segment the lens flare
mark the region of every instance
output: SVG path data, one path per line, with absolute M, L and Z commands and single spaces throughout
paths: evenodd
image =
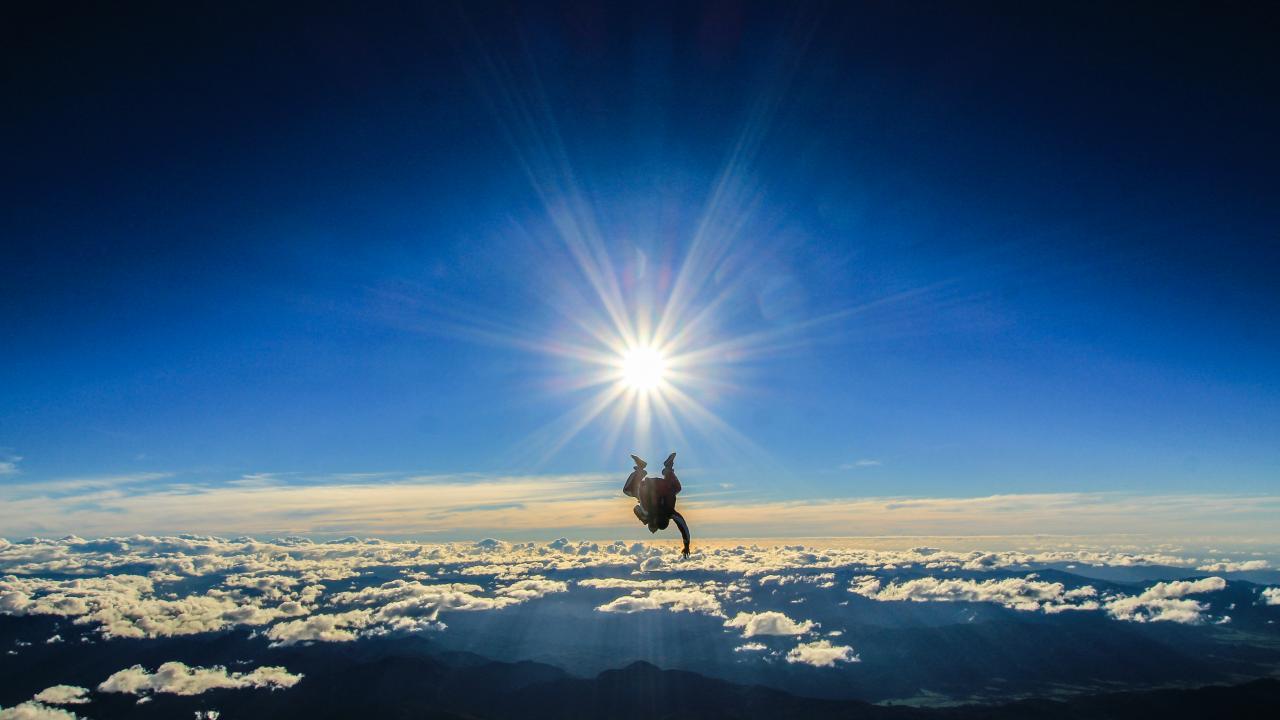
M 546 383 L 559 414 L 541 423 L 509 453 L 525 468 L 544 464 L 590 427 L 598 436 L 593 446 L 602 458 L 653 446 L 687 448 L 695 438 L 702 456 L 763 465 L 771 456 L 716 412 L 728 399 L 757 389 L 759 364 L 810 346 L 826 333 L 845 338 L 849 322 L 926 295 L 928 289 L 914 289 L 841 308 L 803 308 L 785 319 L 766 312 L 770 292 L 790 270 L 777 259 L 785 256 L 779 218 L 786 217 L 763 190 L 756 162 L 765 151 L 774 117 L 785 109 L 792 58 L 780 57 L 717 174 L 705 176 L 707 192 L 690 194 L 628 189 L 669 186 L 667 177 L 684 178 L 687 169 L 678 163 L 634 183 L 581 172 L 533 69 L 485 61 L 483 89 L 541 206 L 528 216 L 513 214 L 500 242 L 528 242 L 519 281 L 539 278 L 533 293 L 553 311 L 547 315 L 468 308 L 455 294 L 432 290 L 429 283 L 411 286 L 412 292 L 387 291 L 387 304 L 427 310 L 404 317 L 410 327 L 460 334 L 481 342 L 508 346 L 549 359 Z
M 654 390 L 663 382 L 666 369 L 666 361 L 660 351 L 652 347 L 633 347 L 623 355 L 620 362 L 621 378 L 628 388 L 641 392 L 649 392 Z

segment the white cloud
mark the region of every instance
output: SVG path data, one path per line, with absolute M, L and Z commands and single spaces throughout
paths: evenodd
M 78 532 L 103 535 L 145 528 L 156 533 L 185 531 L 246 533 L 309 532 L 338 526 L 363 534 L 415 534 L 426 526 L 445 533 L 473 527 L 507 531 L 546 527 L 544 518 L 557 517 L 559 527 L 614 527 L 620 509 L 613 473 L 573 476 L 483 476 L 473 475 L 389 478 L 377 484 L 341 476 L 299 486 L 270 478 L 199 485 L 152 475 L 123 478 L 72 479 L 0 487 L 0 528 L 27 534 Z M 127 483 L 130 492 L 119 491 Z
M 818 667 L 832 667 L 838 662 L 861 662 L 850 646 L 835 646 L 826 640 L 818 640 L 808 643 L 801 643 L 787 653 L 786 658 L 787 663 L 800 663 Z
M 82 687 L 67 685 L 54 685 L 36 694 L 33 699 L 38 702 L 50 705 L 83 704 L 90 702 L 87 696 L 88 689 Z
M 227 587 L 251 589 L 267 597 L 275 599 L 285 596 L 290 589 L 302 581 L 297 578 L 280 575 L 231 575 L 226 578 L 223 583 Z
M 292 687 L 302 679 L 302 675 L 289 673 L 285 668 L 276 666 L 261 667 L 247 673 L 229 672 L 223 666 L 203 667 L 192 667 L 180 662 L 167 662 L 159 666 L 155 673 L 149 673 L 141 664 L 116 672 L 98 686 L 98 691 L 139 695 L 147 693 L 165 693 L 187 696 L 200 694 L 213 689 L 270 688 L 274 690 Z
M 310 609 L 297 601 L 286 601 L 277 606 L 271 607 L 262 607 L 251 604 L 246 604 L 224 612 L 222 616 L 229 624 L 235 625 L 258 626 L 268 624 L 282 618 L 302 616 L 310 613 Z
M 359 629 L 366 627 L 370 623 L 372 613 L 368 610 L 356 610 L 343 613 L 313 615 L 304 619 L 276 624 L 267 631 L 266 635 L 275 645 L 286 646 L 304 642 L 348 642 L 357 639 Z
M 640 580 L 625 578 L 589 578 L 577 582 L 578 586 L 602 589 L 646 589 L 663 587 L 672 588 L 685 587 L 689 584 L 682 580 L 645 579 Z
M 335 475 L 299 485 L 268 476 L 204 484 L 156 474 L 111 478 L 78 478 L 0 487 L 0 527 L 19 534 L 63 534 L 70 532 L 103 535 L 136 530 L 257 533 L 346 531 L 367 534 L 414 536 L 429 528 L 440 534 L 483 533 L 534 534 L 562 527 L 609 534 L 626 525 L 628 507 L 616 491 L 619 474 L 596 473 L 576 476 L 385 476 L 374 484 L 359 476 Z M 696 515 L 702 536 L 739 536 L 745 527 L 760 535 L 784 535 L 801 526 L 816 535 L 842 535 L 850 517 L 858 517 L 861 531 L 868 535 L 1078 534 L 1137 533 L 1166 537 L 1205 536 L 1277 538 L 1272 519 L 1280 508 L 1280 495 L 1149 495 L 1110 493 L 1059 493 L 933 498 L 840 498 L 779 502 L 750 502 L 730 497 L 690 497 L 686 506 Z M 865 458 L 850 465 L 868 467 L 877 460 Z
M 865 458 L 863 459 L 859 459 L 853 462 L 840 465 L 839 468 L 843 470 L 847 470 L 864 468 L 881 466 L 883 464 L 880 460 Z
M 496 591 L 498 595 L 522 601 L 540 598 L 548 594 L 566 592 L 568 588 L 567 582 L 555 581 L 540 577 L 536 577 L 517 581 Z
M 11 455 L 0 457 L 0 476 L 14 475 L 19 473 L 18 464 L 22 461 L 22 456 Z
M 1268 561 L 1264 560 L 1250 560 L 1237 562 L 1227 561 L 1215 562 L 1201 565 L 1196 568 L 1198 571 L 1209 572 L 1239 572 L 1246 571 L 1263 570 L 1269 567 Z
M 1189 595 L 1220 591 L 1226 587 L 1226 581 L 1218 576 L 1192 581 L 1160 582 L 1136 596 L 1120 596 L 1108 600 L 1105 605 L 1107 612 L 1115 619 L 1136 622 L 1173 622 L 1185 624 L 1197 624 L 1204 621 L 1203 614 L 1210 606 L 1184 597 Z
M 689 587 L 678 589 L 657 589 L 646 591 L 636 591 L 631 595 L 620 597 L 596 608 L 597 611 L 612 613 L 629 613 L 665 609 L 675 612 L 701 613 L 716 616 L 723 616 L 722 606 L 716 596 L 703 590 Z
M 1260 594 L 1263 605 L 1280 605 L 1280 587 L 1273 587 L 1263 589 Z
M 809 583 L 821 588 L 831 588 L 835 586 L 835 573 L 820 573 L 822 574 L 810 575 L 789 574 L 783 575 L 773 574 L 760 577 L 757 582 L 762 586 L 770 584 L 776 584 L 780 586 L 799 583 Z
M 457 609 L 488 609 L 493 607 L 493 600 L 475 596 L 484 590 L 480 585 L 465 583 L 426 584 L 417 581 L 395 580 L 376 586 L 370 586 L 357 591 L 337 593 L 330 598 L 330 604 L 379 605 L 408 600 L 420 600 Z
M 767 593 L 780 608 L 803 598 L 812 605 L 831 595 L 820 591 L 853 574 L 849 591 L 878 601 L 989 602 L 1020 610 L 1050 613 L 1104 608 L 1114 620 L 1199 622 L 1207 607 L 1186 596 L 1207 590 L 1209 580 L 1159 585 L 1136 597 L 1099 594 L 1092 586 L 1070 587 L 1036 577 L 982 577 L 995 570 L 1027 572 L 1040 565 L 1177 566 L 1190 568 L 1205 562 L 1178 556 L 1178 548 L 1083 548 L 1056 539 L 1048 549 L 981 551 L 919 547 L 895 549 L 842 541 L 822 544 L 705 542 L 691 558 L 677 562 L 669 544 L 593 541 L 424 543 L 351 538 L 326 543 L 295 537 L 269 539 L 137 535 L 117 538 L 0 541 L 0 614 L 64 617 L 67 624 L 86 626 L 103 638 L 159 638 L 247 628 L 277 646 L 313 642 L 343 642 L 395 632 L 445 631 L 449 613 L 499 611 L 562 593 L 585 593 L 600 613 L 685 612 L 716 617 L 746 638 L 816 634 L 818 624 L 774 611 L 756 612 L 750 594 Z M 1261 594 L 1260 603 L 1280 594 Z
M 219 631 L 238 626 L 261 626 L 314 613 L 325 591 L 317 581 L 357 577 L 365 567 L 402 566 L 407 570 L 430 561 L 464 574 L 487 574 L 509 579 L 487 593 L 481 585 L 466 583 L 429 584 L 417 581 L 401 580 L 331 595 L 329 605 L 371 608 L 368 617 L 338 614 L 349 621 L 334 626 L 331 617 L 289 624 L 269 632 L 280 642 L 354 639 L 356 629 L 375 631 L 437 629 L 436 616 L 442 611 L 475 611 L 501 609 L 568 590 L 568 583 L 548 578 L 533 571 L 632 564 L 634 547 L 616 543 L 603 549 L 598 543 L 565 543 L 549 546 L 486 543 L 425 546 L 418 543 L 389 543 L 377 540 L 322 543 L 289 539 L 272 542 L 190 536 L 163 538 L 137 536 L 88 541 L 73 536 L 60 541 L 34 541 L 0 546 L 0 569 L 25 573 L 87 574 L 124 566 L 158 567 L 145 575 L 105 575 L 62 580 L 12 575 L 0 577 L 0 613 L 23 615 L 57 615 L 95 626 L 104 637 L 156 638 Z M 164 591 L 173 578 L 228 573 L 221 583 L 201 594 L 181 595 Z M 349 620 L 359 617 L 358 628 Z
M 376 606 L 361 625 L 331 628 L 327 619 L 308 624 L 301 621 L 293 623 L 288 629 L 274 628 L 267 634 L 283 644 L 309 640 L 345 641 L 355 638 L 351 628 L 381 625 L 370 632 L 435 630 L 443 627 L 438 621 L 441 611 L 458 612 L 494 610 L 516 605 L 554 593 L 567 591 L 568 583 L 537 576 L 519 580 L 498 588 L 493 597 L 482 595 L 482 586 L 463 583 L 428 584 L 400 579 L 354 591 L 335 594 L 330 599 L 330 605 Z M 321 636 L 311 637 L 318 630 Z M 303 636 L 294 637 L 295 631 Z
M 807 620 L 799 622 L 794 621 L 782 613 L 774 611 L 766 611 L 759 613 L 740 612 L 733 618 L 724 622 L 724 627 L 742 628 L 742 637 L 749 638 L 761 635 L 784 636 L 800 635 L 808 632 L 815 627 L 815 623 Z
M 78 716 L 72 712 L 58 708 L 50 707 L 37 702 L 28 701 L 10 708 L 0 708 L 0 720 L 77 720 Z
M 767 646 L 759 642 L 751 642 L 735 647 L 735 652 L 748 652 L 763 651 L 767 649 Z
M 1024 578 L 1005 578 L 978 581 L 964 578 L 947 578 L 927 577 L 883 585 L 881 580 L 874 576 L 861 576 L 854 578 L 849 591 L 879 601 L 900 601 L 987 602 L 1022 611 L 1041 611 L 1052 613 L 1067 610 L 1096 610 L 1099 606 L 1097 602 L 1086 599 L 1096 595 L 1096 590 L 1088 585 L 1068 591 L 1062 583 L 1040 581 L 1031 576 Z

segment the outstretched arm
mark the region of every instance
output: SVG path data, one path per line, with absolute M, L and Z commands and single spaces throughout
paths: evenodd
M 690 535 L 687 524 L 682 515 L 676 511 L 672 511 L 671 516 L 677 525 L 681 533 L 683 541 L 683 549 L 682 553 L 687 556 L 690 551 Z

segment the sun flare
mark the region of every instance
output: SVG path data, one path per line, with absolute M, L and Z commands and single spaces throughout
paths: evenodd
M 622 357 L 620 364 L 622 381 L 632 390 L 646 392 L 654 390 L 662 383 L 666 370 L 666 361 L 661 352 L 655 348 L 642 346 L 630 348 Z

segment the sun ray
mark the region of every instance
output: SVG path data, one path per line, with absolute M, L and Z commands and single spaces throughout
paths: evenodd
M 679 447 L 689 447 L 688 439 L 681 424 L 671 410 L 670 404 L 664 395 L 656 394 L 653 404 L 660 423 L 664 425 L 664 430 L 672 435 Z
M 600 390 L 587 400 L 562 415 L 547 428 L 554 435 L 543 444 L 545 449 L 538 457 L 537 465 L 544 464 L 584 429 L 599 415 L 627 393 L 626 387 L 620 383 L 614 383 Z M 549 429 L 568 424 L 564 430 L 557 432 Z
M 713 442 L 727 442 L 729 454 L 744 454 L 753 458 L 756 462 L 772 466 L 776 465 L 767 453 L 749 438 L 691 397 L 673 386 L 669 386 L 667 392 L 673 407 L 688 415 L 705 429 L 701 435 Z
M 620 235 L 615 220 L 640 210 L 643 203 L 612 187 L 606 192 L 591 187 L 575 170 L 554 106 L 527 46 L 517 56 L 490 51 L 477 37 L 475 79 L 545 214 L 536 226 L 515 224 L 514 232 L 540 244 L 549 263 L 544 275 L 552 278 L 550 291 L 541 295 L 566 323 L 537 338 L 492 324 L 472 323 L 471 337 L 561 359 L 548 386 L 558 393 L 591 392 L 590 397 L 544 429 L 549 457 L 603 415 L 605 450 L 611 449 L 629 428 L 628 443 L 646 444 L 656 429 L 684 444 L 688 433 L 722 436 L 739 447 L 744 439 L 702 403 L 744 390 L 735 379 L 741 365 L 803 342 L 810 331 L 801 325 L 752 332 L 740 322 L 737 301 L 751 297 L 751 285 L 776 257 L 761 239 L 772 232 L 765 181 L 757 167 L 812 31 L 820 24 L 806 13 L 791 30 L 799 42 L 773 51 L 745 119 L 701 203 L 676 206 L 688 213 L 688 234 L 679 233 L 680 250 L 648 256 L 646 243 L 668 242 L 666 237 L 642 237 L 646 219 L 628 224 Z M 634 251 L 637 271 L 626 275 L 627 264 L 618 261 Z

